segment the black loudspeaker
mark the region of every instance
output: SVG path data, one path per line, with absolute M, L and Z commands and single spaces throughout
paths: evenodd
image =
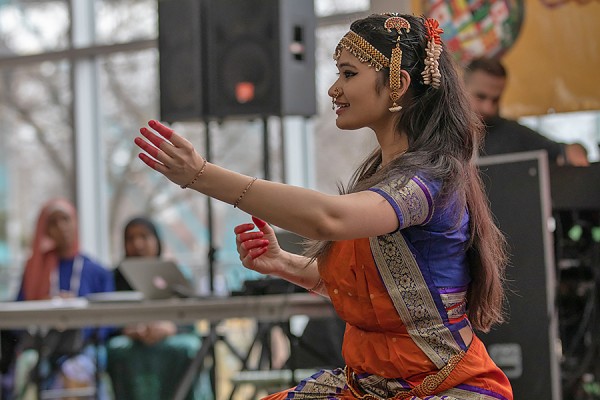
M 203 59 L 201 25 L 202 8 L 199 0 L 158 0 L 159 26 L 158 44 L 159 48 L 160 103 L 161 119 L 167 121 L 178 121 L 202 118 L 205 114 L 204 97 Z
M 508 321 L 485 334 L 479 334 L 493 360 L 507 375 L 513 388 L 515 399 L 541 399 L 558 400 L 562 398 L 559 357 L 558 316 L 556 305 L 556 282 L 552 236 L 548 225 L 552 214 L 550 196 L 550 188 L 547 155 L 545 151 L 538 151 L 480 158 L 480 168 L 492 211 L 500 229 L 504 232 L 509 246 L 510 264 L 507 269 L 506 293 Z
M 191 120 L 237 116 L 299 115 L 310 116 L 316 114 L 315 51 L 315 38 L 316 20 L 313 0 L 161 0 L 159 4 L 159 38 L 161 93 L 161 117 L 166 120 Z

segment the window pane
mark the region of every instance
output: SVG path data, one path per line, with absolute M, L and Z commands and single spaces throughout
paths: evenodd
M 599 142 L 600 122 L 600 113 L 597 111 L 550 114 L 541 116 L 524 117 L 520 119 L 522 123 L 555 141 L 566 143 L 572 143 L 577 142 L 583 144 L 587 151 L 589 160 L 595 162 L 600 160 Z
M 105 165 L 109 197 L 109 230 L 111 234 L 111 255 L 115 262 L 120 258 L 122 247 L 122 235 L 120 231 L 123 220 L 131 214 L 148 214 L 151 218 L 154 211 L 152 204 L 156 199 L 151 190 L 160 184 L 154 175 L 148 174 L 143 165 L 137 158 L 138 151 L 132 142 L 139 129 L 148 119 L 157 117 L 158 100 L 155 88 L 157 79 L 157 50 L 151 49 L 146 51 L 113 54 L 99 59 L 100 105 L 101 113 L 100 130 L 104 145 L 104 153 L 107 158 Z M 156 197 L 160 197 L 163 193 L 161 189 Z
M 96 0 L 95 6 L 97 43 L 104 44 L 122 43 L 132 41 L 156 38 L 158 33 L 158 29 L 157 0 L 122 0 L 118 1 L 112 0 Z
M 74 195 L 72 130 L 71 115 L 71 94 L 69 65 L 65 62 L 45 62 L 12 68 L 2 68 L 0 78 L 0 118 L 3 122 L 3 153 L 0 162 L 0 217 L 0 232 L 5 231 L 5 238 L 0 233 L 0 268 L 7 268 L 1 273 L 13 276 L 19 276 L 28 252 L 37 213 L 45 201 L 53 197 L 60 196 L 73 199 Z M 15 282 L 11 282 L 8 287 L 0 288 L 0 297 L 15 295 Z
M 111 255 L 115 263 L 123 256 L 122 229 L 127 219 L 135 215 L 145 215 L 151 217 L 164 229 L 160 214 L 166 214 L 169 219 L 175 214 L 171 211 L 178 206 L 180 200 L 174 201 L 175 197 L 183 192 L 156 173 L 152 173 L 137 157 L 139 151 L 132 141 L 138 134 L 140 127 L 146 124 L 149 119 L 158 118 L 157 75 L 157 51 L 153 49 L 139 52 L 116 54 L 101 58 L 99 74 L 101 89 L 101 130 L 107 159 L 105 164 L 108 183 L 109 229 L 111 236 Z M 162 234 L 168 253 L 179 252 L 179 235 Z M 185 252 L 190 245 L 187 239 L 183 239 Z
M 9 192 L 8 181 L 8 166 L 2 162 L 6 160 L 7 154 L 5 146 L 0 146 L 0 177 L 0 300 L 8 299 L 12 291 L 10 286 L 12 281 L 10 274 L 10 252 L 9 248 L 8 219 L 9 213 L 8 196 Z
M 54 51 L 67 49 L 69 42 L 68 34 L 69 26 L 69 17 L 68 4 L 66 0 L 52 0 L 35 2 L 20 0 L 6 0 L 0 3 L 0 45 L 3 55 L 22 55 L 40 53 L 47 51 Z
M 318 17 L 331 16 L 329 15 L 348 13 L 353 12 L 366 11 L 370 9 L 370 0 L 319 0 L 315 2 L 315 12 Z

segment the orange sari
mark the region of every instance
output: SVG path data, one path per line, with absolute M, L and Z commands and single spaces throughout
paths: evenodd
M 335 309 L 347 323 L 343 346 L 343 354 L 347 364 L 353 371 L 359 385 L 370 392 L 381 393 L 380 399 L 391 398 L 399 392 L 406 391 L 422 383 L 425 378 L 438 372 L 439 368 L 416 343 L 401 320 L 388 293 L 372 257 L 368 239 L 335 243 L 324 267 L 320 267 L 322 277 L 326 284 Z M 475 336 L 461 360 L 442 384 L 436 388 L 435 395 L 429 395 L 426 399 L 461 399 L 512 400 L 512 391 L 508 379 L 490 358 L 482 342 Z M 269 400 L 300 399 L 356 399 L 348 387 L 344 370 L 322 371 L 303 381 L 295 388 L 265 397 Z M 440 354 L 448 349 L 438 350 Z M 408 397 L 415 400 L 421 397 Z M 456 346 L 450 345 L 444 347 L 451 348 Z
M 398 190 L 393 184 L 388 186 L 383 194 L 398 210 L 401 230 L 378 237 L 335 242 L 325 260 L 319 260 L 319 270 L 336 311 L 347 324 L 342 351 L 347 367 L 343 369 L 322 371 L 304 380 L 297 387 L 266 397 L 267 400 L 300 399 L 446 399 L 513 400 L 512 389 L 507 378 L 491 359 L 481 341 L 473 334 L 471 343 L 465 343 L 465 337 L 471 338 L 472 330 L 466 315 L 466 287 L 446 292 L 433 283 L 432 270 L 436 268 L 449 268 L 434 262 L 435 258 L 426 258 L 436 251 L 443 251 L 444 246 L 427 246 L 418 248 L 410 243 L 406 228 L 421 230 L 432 229 L 431 224 L 444 223 L 442 218 L 434 218 L 433 197 L 425 183 L 418 178 Z M 423 247 L 430 253 L 424 255 Z

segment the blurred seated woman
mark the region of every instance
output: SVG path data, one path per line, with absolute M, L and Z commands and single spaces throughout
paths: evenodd
M 114 291 L 114 285 L 111 272 L 98 263 L 82 253 L 79 248 L 77 216 L 74 206 L 66 199 L 59 198 L 48 201 L 42 208 L 38 218 L 30 257 L 26 264 L 17 301 L 23 301 L 81 297 L 93 293 Z M 97 378 L 96 367 L 103 357 L 97 357 L 94 345 L 102 342 L 111 328 L 86 328 L 62 331 L 52 330 L 45 335 L 33 336 L 26 332 L 21 333 L 15 369 L 15 390 L 17 398 L 27 398 L 38 389 L 34 383 L 40 384 L 39 389 L 68 389 L 94 386 Z M 97 398 L 106 399 L 106 393 L 102 390 Z M 44 349 L 41 358 L 38 349 Z
M 127 326 L 122 330 L 122 334 L 111 339 L 108 345 L 108 372 L 111 379 L 116 400 L 162 400 L 172 397 L 192 360 L 200 348 L 201 340 L 192 327 L 179 327 L 170 321 L 156 321 L 148 323 L 141 323 Z M 124 230 L 124 239 L 125 257 L 160 257 L 162 248 L 157 228 L 152 221 L 143 217 L 135 217 L 127 223 Z M 185 400 L 213 399 L 208 379 L 204 374 L 194 383 Z M 118 268 L 115 271 L 115 284 L 117 290 L 133 290 Z

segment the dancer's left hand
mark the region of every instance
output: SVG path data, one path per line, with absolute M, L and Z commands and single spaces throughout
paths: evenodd
M 139 157 L 146 165 L 162 174 L 174 183 L 181 185 L 188 184 L 195 176 L 203 165 L 204 161 L 203 157 L 198 154 L 192 144 L 186 139 L 176 133 L 171 129 L 157 121 L 151 120 L 148 124 L 151 129 L 144 127 L 140 128 L 140 133 L 147 139 L 145 140 L 137 136 L 133 142 L 145 152 L 139 154 Z

